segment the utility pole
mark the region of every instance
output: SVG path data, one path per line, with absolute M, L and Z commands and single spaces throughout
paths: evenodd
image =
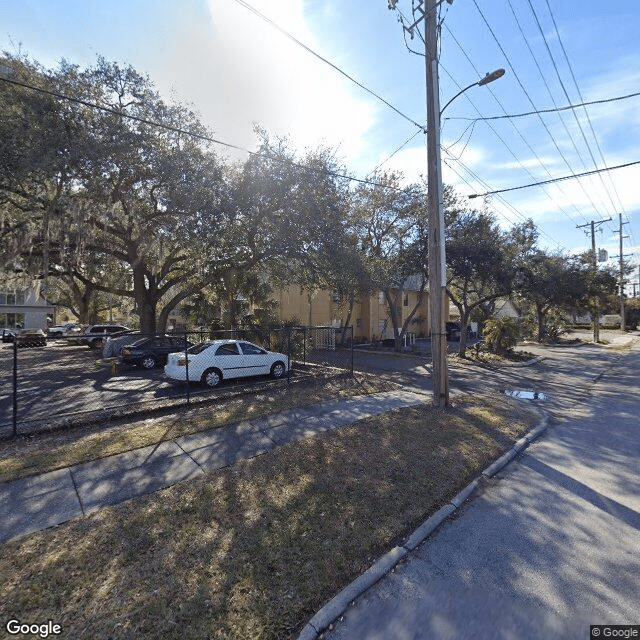
M 591 234 L 593 269 L 594 279 L 597 272 L 597 258 L 595 238 L 595 226 L 612 220 L 610 219 L 599 221 L 591 221 L 590 223 L 583 225 L 577 225 L 577 228 L 582 228 L 590 226 Z M 595 300 L 595 304 L 593 324 L 594 338 L 595 343 L 599 343 L 599 300 L 596 292 Z
M 428 259 L 429 279 L 433 393 L 435 406 L 443 407 L 449 404 L 449 383 L 447 367 L 447 348 L 445 324 L 444 302 L 446 298 L 446 266 L 443 207 L 442 196 L 443 190 L 442 183 L 440 149 L 440 116 L 437 29 L 437 0 L 424 0 L 424 16 L 426 77 L 428 176 Z
M 628 224 L 628 222 L 622 222 L 622 213 L 619 213 L 619 230 L 613 233 L 619 233 L 620 236 L 619 241 L 620 252 L 619 256 L 620 272 L 620 280 L 619 284 L 620 288 L 620 304 L 621 326 L 621 330 L 622 332 L 626 331 L 624 295 L 624 264 L 623 243 L 623 239 L 630 236 L 623 236 L 623 224 Z
M 438 37 L 436 9 L 444 2 L 452 4 L 454 0 L 419 0 L 412 4 L 414 23 L 409 26 L 403 25 L 403 29 L 413 37 L 414 31 L 420 22 L 424 21 L 424 34 L 426 75 L 428 178 L 428 254 L 430 319 L 432 358 L 432 375 L 434 402 L 436 406 L 443 407 L 449 404 L 449 380 L 447 368 L 447 346 L 445 325 L 446 275 L 445 236 L 443 194 L 440 149 L 440 117 L 443 110 L 461 94 L 475 86 L 483 86 L 503 76 L 505 69 L 497 69 L 461 90 L 440 109 L 438 66 Z M 388 0 L 388 8 L 395 11 L 398 0 Z

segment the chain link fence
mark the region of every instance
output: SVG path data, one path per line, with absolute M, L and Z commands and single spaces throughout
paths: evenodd
M 72 343 L 64 338 L 48 340 L 46 346 L 18 347 L 14 342 L 0 345 L 0 438 L 92 423 L 102 424 L 114 419 L 166 411 L 194 404 L 219 401 L 242 394 L 258 393 L 275 385 L 284 388 L 313 379 L 354 374 L 353 328 L 337 329 L 330 327 L 280 327 L 243 329 L 224 331 L 192 331 L 161 336 L 145 336 L 133 333 L 112 336 L 110 341 L 98 349 Z M 269 370 L 238 368 L 235 374 L 226 371 L 212 388 L 196 365 L 197 355 L 216 341 L 238 340 L 238 359 L 252 354 L 266 358 L 268 351 L 284 355 L 278 361 L 286 360 L 284 369 Z M 167 359 L 183 361 L 184 375 L 183 379 L 172 379 L 164 372 Z

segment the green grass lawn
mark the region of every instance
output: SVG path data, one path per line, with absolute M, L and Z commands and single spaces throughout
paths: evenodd
M 537 418 L 521 403 L 495 396 L 465 400 L 444 412 L 427 405 L 396 411 L 287 445 L 275 451 L 152 494 L 132 500 L 2 546 L 0 557 L 0 607 L 6 620 L 17 618 L 31 623 L 50 619 L 62 626 L 62 638 L 105 640 L 125 638 L 202 639 L 293 639 L 316 610 L 448 500 L 517 439 Z

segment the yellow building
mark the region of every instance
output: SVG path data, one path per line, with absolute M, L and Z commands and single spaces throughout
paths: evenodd
M 350 319 L 348 319 L 349 304 L 334 292 L 326 290 L 309 291 L 293 286 L 279 291 L 274 296 L 278 303 L 277 313 L 280 321 L 288 321 L 296 317 L 303 325 L 340 328 L 347 322 L 354 327 L 354 339 L 367 341 L 393 338 L 393 326 L 389 309 L 384 292 L 380 291 L 370 294 L 363 294 L 356 300 Z M 422 295 L 422 301 L 418 306 L 406 331 L 421 337 L 430 335 L 428 295 L 425 291 Z M 419 290 L 413 288 L 402 291 L 402 299 L 398 299 L 396 305 L 399 326 L 401 327 L 418 302 Z M 392 290 L 391 295 L 397 299 L 400 292 Z

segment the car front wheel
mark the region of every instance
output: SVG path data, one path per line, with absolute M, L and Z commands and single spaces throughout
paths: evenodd
M 271 370 L 271 376 L 274 378 L 280 378 L 284 375 L 285 371 L 285 367 L 283 363 L 281 362 L 277 362 L 272 365 Z
M 220 382 L 222 380 L 222 376 L 220 371 L 216 369 L 208 369 L 203 373 L 202 380 L 205 384 L 212 388 L 217 386 Z
M 155 358 L 151 356 L 146 356 L 148 357 L 143 358 L 141 362 L 143 368 L 147 369 L 151 369 L 155 367 L 156 366 L 156 362 Z

